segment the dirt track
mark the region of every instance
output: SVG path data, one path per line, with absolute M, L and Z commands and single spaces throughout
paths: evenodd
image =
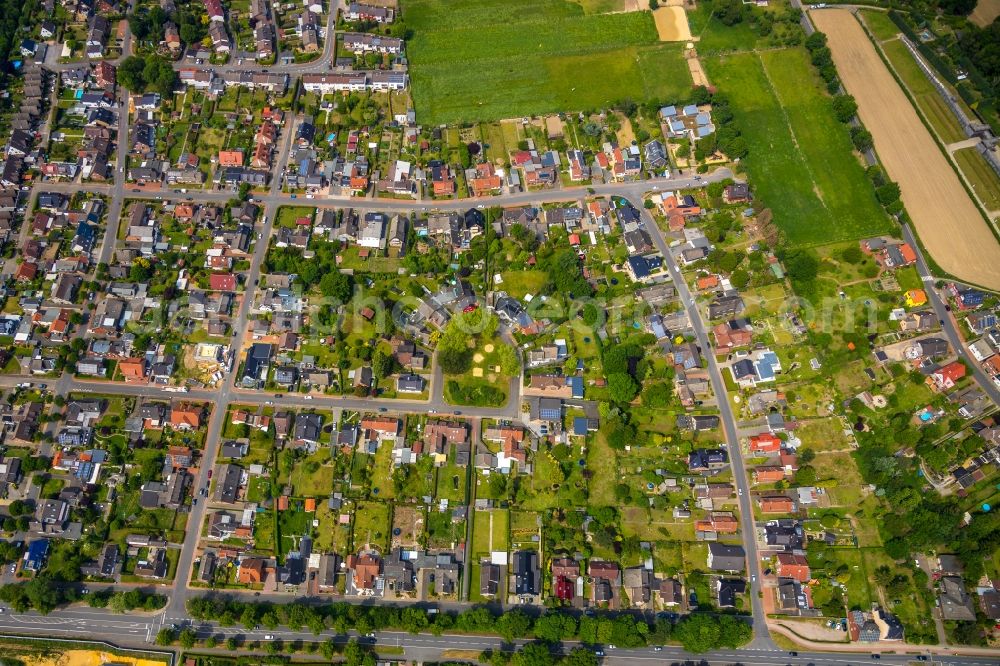
M 816 27 L 827 35 L 837 69 L 848 92 L 857 99 L 859 117 L 873 136 L 876 150 L 891 179 L 900 185 L 903 201 L 921 240 L 940 267 L 958 278 L 1000 291 L 1000 246 L 988 225 L 962 186 L 955 172 L 923 125 L 909 101 L 879 57 L 857 20 L 847 10 L 824 9 L 809 13 Z
M 685 10 L 679 6 L 667 6 L 656 9 L 653 14 L 660 41 L 690 41 L 692 38 Z

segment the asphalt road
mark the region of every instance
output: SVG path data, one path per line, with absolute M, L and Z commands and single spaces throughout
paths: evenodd
M 639 201 L 637 207 L 642 213 L 642 219 L 657 248 L 664 257 L 669 272 L 695 332 L 697 343 L 707 361 L 710 380 L 716 398 L 725 435 L 732 472 L 738 491 L 740 529 L 750 575 L 749 597 L 752 605 L 754 638 L 753 645 L 760 648 L 774 648 L 766 623 L 766 617 L 760 596 L 761 591 L 760 558 L 758 553 L 750 489 L 743 461 L 737 429 L 737 423 L 729 402 L 727 390 L 709 341 L 704 321 L 662 233 L 655 221 Z
M 116 615 L 107 611 L 78 607 L 56 611 L 46 617 L 33 613 L 18 614 L 7 611 L 0 615 L 0 631 L 22 634 L 100 639 L 126 646 L 142 646 L 152 640 L 162 624 L 187 624 L 186 618 L 168 615 L 162 623 L 159 616 L 140 614 Z M 243 642 L 292 641 L 314 641 L 332 638 L 336 642 L 345 642 L 353 637 L 372 645 L 377 653 L 379 646 L 403 649 L 404 659 L 441 661 L 451 651 L 459 650 L 479 652 L 488 649 L 510 649 L 497 637 L 473 635 L 453 635 L 439 636 L 390 631 L 378 632 L 375 641 L 350 633 L 345 635 L 328 631 L 318 636 L 308 631 L 295 631 L 285 628 L 246 631 L 241 627 L 221 627 L 214 623 L 195 622 L 191 625 L 200 637 L 214 636 L 223 640 L 231 636 L 239 637 Z M 703 655 L 692 655 L 677 647 L 631 649 L 616 649 L 603 645 L 604 663 L 658 662 L 695 660 L 710 664 L 755 664 L 759 666 L 843 666 L 849 664 L 872 663 L 869 654 L 828 653 L 799 651 L 795 657 L 785 650 L 752 648 L 711 652 Z M 933 663 L 960 666 L 991 666 L 1000 663 L 1000 657 L 969 655 L 933 655 Z M 882 652 L 880 663 L 898 665 L 913 663 L 920 650 L 912 647 L 909 656 Z M 576 642 L 566 642 L 559 648 L 564 651 L 577 646 Z M 524 644 L 519 640 L 514 646 Z
M 903 239 L 914 248 L 917 258 L 917 266 L 918 272 L 924 284 L 924 290 L 948 340 L 956 353 L 965 356 L 966 352 L 962 337 L 958 330 L 955 319 L 947 308 L 943 300 L 934 285 L 936 281 L 927 264 L 922 250 L 915 238 L 909 225 L 903 224 Z M 972 358 L 968 358 L 968 365 L 972 368 L 973 376 L 976 382 L 995 404 L 1000 404 L 1000 389 Z

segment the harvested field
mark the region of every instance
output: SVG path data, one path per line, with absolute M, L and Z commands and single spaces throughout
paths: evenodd
M 675 41 L 690 41 L 692 37 L 685 10 L 679 6 L 670 6 L 657 9 L 652 12 L 660 41 L 670 42 Z
M 891 179 L 899 184 L 904 202 L 922 242 L 942 269 L 961 279 L 993 289 L 1000 289 L 1000 247 L 989 226 L 961 184 L 956 173 L 939 149 L 901 89 L 879 57 L 857 20 L 846 10 L 829 9 L 810 13 L 816 27 L 827 35 L 835 63 L 845 87 L 857 99 L 859 117 L 873 135 L 876 149 Z
M 969 20 L 980 27 L 986 27 L 992 23 L 997 17 L 1000 17 L 1000 0 L 978 0 L 975 9 L 969 17 Z

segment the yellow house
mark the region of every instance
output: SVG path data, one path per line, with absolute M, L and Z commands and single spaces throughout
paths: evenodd
M 909 290 L 905 293 L 905 302 L 908 307 L 918 307 L 926 304 L 928 299 L 926 293 L 920 289 L 915 289 Z

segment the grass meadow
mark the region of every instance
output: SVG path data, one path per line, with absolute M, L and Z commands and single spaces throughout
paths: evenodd
M 521 116 L 597 108 L 622 99 L 676 101 L 685 97 L 693 84 L 682 54 L 682 44 L 660 44 L 652 16 L 647 12 L 612 14 L 587 14 L 579 4 L 560 0 L 537 0 L 527 12 L 520 4 L 491 0 L 412 0 L 405 5 L 405 19 L 414 36 L 407 44 L 415 106 L 420 116 L 432 124 L 491 120 Z
M 920 111 L 944 143 L 952 143 L 966 138 L 964 131 L 945 101 L 941 97 L 932 83 L 922 71 L 913 56 L 900 40 L 880 43 L 879 47 L 907 88 Z
M 730 97 L 734 113 L 750 148 L 750 153 L 745 162 L 759 201 L 773 210 L 775 220 L 794 246 L 813 246 L 888 232 L 893 227 L 879 205 L 861 164 L 854 154 L 847 128 L 835 119 L 830 99 L 822 90 L 804 50 L 796 48 L 758 53 L 745 53 L 705 60 L 710 80 Z

